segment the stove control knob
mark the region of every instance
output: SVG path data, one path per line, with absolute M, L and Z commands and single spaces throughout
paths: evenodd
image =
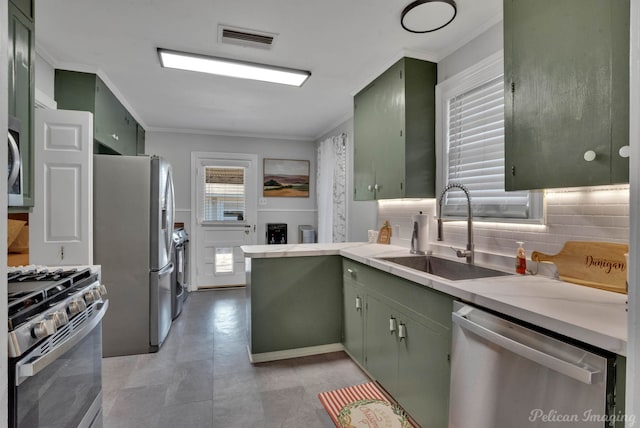
M 57 328 L 59 328 L 67 324 L 69 321 L 67 314 L 65 311 L 56 311 L 49 316 L 49 319 L 51 319 L 56 327 Z
M 41 321 L 37 322 L 33 327 L 31 333 L 32 337 L 37 339 L 41 339 L 54 334 L 57 330 L 56 326 L 52 319 L 48 319 Z
M 101 299 L 101 295 L 97 289 L 94 289 L 89 291 L 84 294 L 84 299 L 87 305 L 89 305 Z
M 72 316 L 77 314 L 86 309 L 86 304 L 84 300 L 82 299 L 76 299 L 72 301 L 71 301 L 68 306 L 68 314 Z
M 103 284 L 102 284 L 97 287 L 97 288 L 101 296 L 106 296 L 107 294 L 107 289 L 105 285 Z

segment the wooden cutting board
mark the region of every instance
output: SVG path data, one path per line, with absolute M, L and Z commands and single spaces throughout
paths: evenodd
M 534 250 L 531 255 L 531 261 L 550 262 L 555 263 L 561 280 L 577 284 L 625 294 L 627 293 L 627 268 L 624 254 L 628 252 L 628 245 L 615 243 L 599 242 L 567 241 L 559 253 L 555 255 L 548 255 Z

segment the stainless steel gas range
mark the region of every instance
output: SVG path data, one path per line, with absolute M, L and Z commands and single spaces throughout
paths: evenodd
M 108 307 L 105 287 L 100 284 L 100 274 L 89 268 L 46 269 L 32 266 L 9 270 L 8 277 L 9 423 L 9 428 L 42 427 L 102 427 L 102 320 Z

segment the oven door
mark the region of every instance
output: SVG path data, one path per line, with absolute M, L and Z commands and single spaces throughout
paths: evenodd
M 108 301 L 94 305 L 94 314 L 81 313 L 42 344 L 10 366 L 13 384 L 9 416 L 10 427 L 15 428 L 38 427 L 43 428 L 84 427 L 102 427 L 102 319 L 108 307 Z M 79 326 L 73 331 L 74 320 Z
M 23 181 L 22 164 L 20 140 L 20 134 L 21 126 L 19 120 L 10 116 L 8 123 L 9 124 L 8 137 L 8 206 L 23 206 Z

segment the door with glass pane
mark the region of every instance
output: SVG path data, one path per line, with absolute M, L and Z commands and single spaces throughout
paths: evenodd
M 256 194 L 257 184 L 255 171 L 257 160 L 255 155 L 208 153 L 196 155 L 196 226 L 195 241 L 196 279 L 195 284 L 197 288 L 221 287 L 241 285 L 245 285 L 244 259 L 240 246 L 245 245 L 252 245 L 256 243 Z

